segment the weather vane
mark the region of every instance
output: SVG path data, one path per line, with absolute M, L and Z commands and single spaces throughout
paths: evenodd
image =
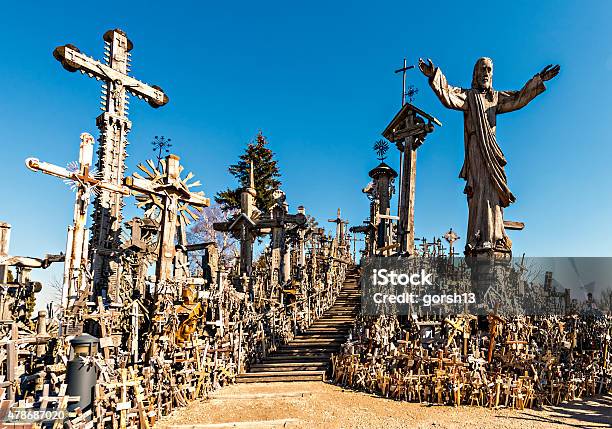
M 164 158 L 163 153 L 169 153 L 169 148 L 172 147 L 171 140 L 170 138 L 167 139 L 163 136 L 155 136 L 153 141 L 151 143 L 153 147 L 153 151 L 157 153 L 156 157 L 157 159 L 157 167 L 159 168 L 161 160 Z
M 389 148 L 389 143 L 385 140 L 381 139 L 377 141 L 376 141 L 373 147 L 378 156 L 378 160 L 382 162 L 386 157 L 386 152 L 387 152 Z
M 409 101 L 409 103 L 412 103 L 414 99 L 416 94 L 418 94 L 419 90 L 414 85 L 410 85 L 407 90 L 405 95 L 408 97 Z

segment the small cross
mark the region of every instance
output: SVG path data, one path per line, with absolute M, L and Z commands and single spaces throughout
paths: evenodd
M 395 70 L 395 73 L 399 73 L 402 72 L 402 101 L 401 105 L 404 106 L 405 104 L 405 98 L 407 94 L 406 91 L 406 71 L 410 69 L 414 68 L 414 65 L 407 66 L 407 62 L 405 57 L 403 63 L 403 67 L 399 69 Z

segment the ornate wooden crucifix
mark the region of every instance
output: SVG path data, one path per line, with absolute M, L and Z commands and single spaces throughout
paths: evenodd
M 148 164 L 154 171 L 148 170 L 143 164 L 138 167 L 150 177 L 145 178 L 137 174 L 125 179 L 125 186 L 142 195 L 137 196 L 138 206 L 146 209 L 145 215 L 153 216 L 156 211 L 160 229 L 159 250 L 156 271 L 156 285 L 162 285 L 175 277 L 175 267 L 177 260 L 176 240 L 178 227 L 182 225 L 181 234 L 184 230 L 184 225 L 189 222 L 188 216 L 197 221 L 198 216 L 191 210 L 190 206 L 197 210 L 210 205 L 210 200 L 203 196 L 203 192 L 192 192 L 189 187 L 199 185 L 199 181 L 188 185 L 187 181 L 194 176 L 190 173 L 182 180 L 180 176 L 183 169 L 179 162 L 180 157 L 170 154 L 161 163 L 162 173 L 153 168 L 153 161 Z
M 130 51 L 134 46 L 123 31 L 116 29 L 107 31 L 103 37 L 105 44 L 105 62 L 100 62 L 83 54 L 74 45 L 66 45 L 55 48 L 53 54 L 66 70 L 73 72 L 77 71 L 104 82 L 102 86 L 102 113 L 96 120 L 100 135 L 99 142 L 97 168 L 105 182 L 119 186 L 123 185 L 127 140 L 127 135 L 131 128 L 131 123 L 128 119 L 128 104 L 127 95 L 131 94 L 146 101 L 155 109 L 168 103 L 168 98 L 160 87 L 144 83 L 128 75 L 130 63 Z M 117 300 L 119 275 L 116 265 L 110 258 L 119 247 L 122 217 L 123 195 L 101 187 L 101 192 L 96 195 L 90 251 L 94 257 L 93 264 L 94 283 L 97 292 L 106 289 L 111 300 Z
M 277 204 L 272 207 L 269 218 L 261 220 L 259 224 L 263 227 L 268 227 L 272 228 L 271 246 L 272 258 L 272 283 L 283 285 L 290 279 L 290 255 L 286 238 L 286 228 L 292 225 L 303 226 L 306 224 L 306 218 L 303 211 L 294 215 L 288 213 L 288 206 L 286 202 L 286 196 L 283 191 L 278 190 L 273 193 Z M 278 274 L 277 278 L 274 277 Z
M 255 205 L 255 199 L 257 195 L 255 188 L 253 164 L 251 160 L 249 186 L 244 188 L 241 193 L 241 202 L 240 213 L 230 221 L 214 223 L 213 227 L 216 231 L 227 232 L 231 232 L 233 236 L 240 240 L 240 275 L 250 276 L 252 270 L 253 244 L 257 234 L 257 231 L 261 229 L 257 223 L 257 216 L 259 212 Z
M 349 222 L 341 218 L 341 210 L 339 207 L 337 210 L 337 215 L 336 219 L 328 219 L 328 222 L 335 223 L 336 225 L 336 231 L 335 236 L 336 242 L 336 246 L 342 246 L 344 243 L 344 235 L 345 227 Z
M 87 214 L 90 198 L 92 191 L 99 192 L 103 191 L 124 196 L 130 194 L 130 190 L 120 184 L 119 185 L 98 179 L 91 172 L 94 139 L 89 133 L 82 133 L 80 146 L 78 167 L 72 171 L 65 168 L 41 161 L 36 158 L 28 158 L 25 165 L 33 171 L 37 171 L 69 181 L 76 191 L 76 196 L 73 215 L 73 224 L 69 227 L 67 240 L 62 295 L 62 305 L 64 309 L 70 308 L 78 296 L 87 292 L 89 283 L 88 279 L 89 273 L 87 249 L 88 243 L 88 232 L 86 228 Z

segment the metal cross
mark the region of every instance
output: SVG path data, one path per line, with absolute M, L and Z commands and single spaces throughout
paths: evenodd
M 414 65 L 407 66 L 407 62 L 406 58 L 404 58 L 403 63 L 403 67 L 399 69 L 395 70 L 395 73 L 399 73 L 402 72 L 402 100 L 401 105 L 403 106 L 405 105 L 406 89 L 406 71 L 410 69 L 414 68 Z

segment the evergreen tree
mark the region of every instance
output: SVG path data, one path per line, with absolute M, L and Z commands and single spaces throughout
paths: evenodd
M 280 174 L 273 152 L 267 147 L 268 141 L 260 130 L 255 140 L 250 142 L 241 156 L 239 161 L 229 167 L 229 172 L 238 180 L 240 187 L 233 189 L 229 188 L 224 191 L 217 193 L 214 200 L 221 206 L 224 211 L 240 209 L 240 196 L 242 189 L 249 186 L 251 161 L 253 161 L 255 189 L 257 194 L 255 202 L 258 209 L 265 212 L 271 208 L 274 203 L 273 192 L 280 187 L 281 183 L 278 179 Z

